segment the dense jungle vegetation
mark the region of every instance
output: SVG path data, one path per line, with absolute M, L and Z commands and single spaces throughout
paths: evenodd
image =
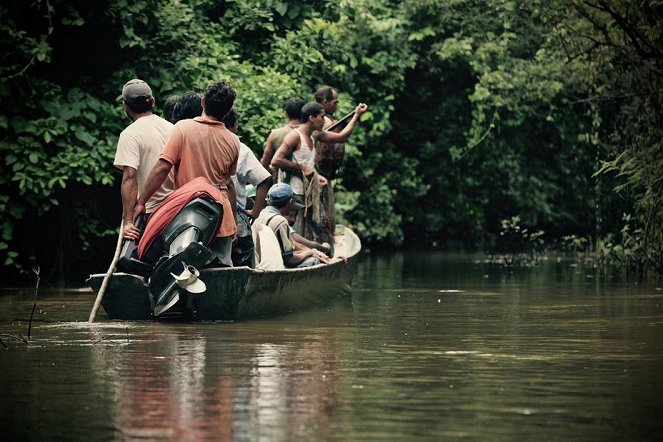
M 369 246 L 497 248 L 505 230 L 528 240 L 545 240 L 613 259 L 632 269 L 663 274 L 663 1 L 557 0 L 346 0 L 328 1 L 236 0 L 94 0 L 4 0 L 0 5 L 0 58 L 0 169 L 1 256 L 5 278 L 40 264 L 43 276 L 78 280 L 86 274 L 105 270 L 111 258 L 121 214 L 119 175 L 111 168 L 119 132 L 130 123 L 122 110 L 119 95 L 124 81 L 136 77 L 146 80 L 155 92 L 158 113 L 168 95 L 201 88 L 211 81 L 226 80 L 236 89 L 242 139 L 260 156 L 268 131 L 283 124 L 282 103 L 296 94 L 310 101 L 315 88 L 327 83 L 340 90 L 340 116 L 361 100 L 371 106 L 347 145 L 346 160 L 336 183 L 338 210 Z

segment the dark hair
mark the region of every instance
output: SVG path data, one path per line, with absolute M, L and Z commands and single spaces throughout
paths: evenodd
M 206 87 L 204 95 L 205 103 L 205 113 L 221 121 L 228 113 L 232 108 L 236 95 L 235 91 L 229 84 L 220 81 L 211 84 Z
M 176 103 L 172 112 L 172 123 L 185 119 L 190 119 L 202 115 L 201 95 L 193 91 L 189 91 L 181 95 Z
M 300 120 L 302 123 L 306 123 L 310 116 L 317 116 L 323 109 L 322 104 L 315 102 L 309 102 L 302 107 Z
M 124 102 L 133 112 L 137 113 L 141 113 L 149 111 L 153 107 L 154 101 L 152 97 L 143 100 L 133 101 L 124 100 Z
M 291 198 L 282 201 L 272 202 L 270 200 L 270 205 L 279 209 L 284 207 L 292 200 L 292 196 Z
M 239 119 L 239 114 L 234 110 L 232 110 L 224 117 L 223 122 L 228 129 L 232 128 L 236 126 Z
M 320 103 L 321 105 L 324 100 L 332 101 L 334 94 L 334 90 L 335 89 L 330 86 L 327 85 L 320 87 L 314 94 L 316 102 Z
M 301 115 L 301 110 L 305 103 L 300 97 L 295 97 L 288 100 L 284 103 L 284 110 L 286 114 L 289 119 L 300 119 Z
M 167 98 L 164 103 L 163 108 L 163 114 L 165 119 L 172 123 L 176 123 L 173 119 L 173 115 L 174 109 L 180 97 L 179 95 L 172 95 Z

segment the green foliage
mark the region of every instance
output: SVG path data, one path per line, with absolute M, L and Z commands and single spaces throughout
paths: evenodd
M 587 246 L 583 239 L 593 236 L 598 249 L 629 268 L 649 267 L 663 275 L 663 157 L 662 12 L 660 2 L 594 2 L 491 0 L 450 0 L 299 2 L 280 0 L 225 1 L 113 0 L 86 3 L 61 0 L 38 0 L 29 2 L 10 1 L 0 5 L 0 41 L 6 49 L 0 56 L 0 96 L 4 105 L 0 121 L 0 258 L 9 265 L 26 264 L 30 257 L 55 260 L 54 272 L 66 271 L 65 263 L 88 260 L 99 236 L 112 237 L 120 213 L 118 183 L 111 166 L 118 134 L 129 123 L 118 103 L 121 84 L 134 77 L 143 78 L 154 88 L 158 108 L 167 96 L 193 89 L 200 91 L 211 81 L 228 80 L 238 92 L 239 128 L 243 141 L 259 155 L 269 130 L 283 124 L 282 103 L 294 95 L 312 101 L 312 91 L 327 83 L 340 91 L 340 116 L 365 101 L 370 107 L 346 144 L 346 158 L 335 185 L 339 219 L 354 226 L 366 242 L 388 245 L 464 244 L 474 246 L 500 244 L 505 255 L 522 254 L 540 248 L 542 230 L 575 251 Z M 24 240 L 26 232 L 45 231 L 43 243 Z M 621 212 L 631 215 L 620 223 Z
M 544 245 L 543 238 L 544 232 L 541 230 L 531 230 L 524 224 L 519 216 L 514 216 L 510 218 L 501 220 L 499 234 L 491 251 L 497 257 L 497 261 L 510 268 L 515 266 L 535 264 L 543 251 Z
M 612 265 L 622 268 L 626 271 L 627 280 L 631 278 L 639 282 L 643 280 L 646 274 L 647 268 L 651 266 L 655 269 L 656 260 L 661 258 L 652 255 L 645 242 L 647 239 L 639 222 L 633 218 L 628 214 L 624 214 L 623 219 L 623 226 L 619 234 L 619 240 L 615 240 L 615 236 L 611 234 L 601 239 L 598 243 L 596 253 L 597 260 L 602 266 Z
M 566 235 L 561 238 L 561 249 L 575 255 L 582 253 L 586 253 L 588 251 L 589 241 L 587 238 L 574 235 Z
M 18 255 L 16 249 L 7 247 L 9 240 L 14 240 L 14 226 L 31 221 L 26 217 L 39 216 L 51 213 L 63 200 L 63 192 L 74 183 L 89 187 L 94 183 L 106 186 L 113 184 L 110 165 L 114 154 L 115 137 L 110 135 L 118 128 L 112 123 L 120 113 L 103 101 L 77 88 L 73 88 L 65 93 L 59 86 L 44 80 L 34 79 L 30 88 L 24 87 L 14 80 L 8 82 L 22 98 L 6 111 L 0 146 L 3 173 L 0 179 L 2 186 L 1 197 L 4 205 L 3 238 L 7 255 L 6 263 L 14 263 Z M 79 228 L 89 224 L 90 216 L 78 217 Z
M 228 0 L 225 12 L 221 18 L 230 38 L 239 43 L 238 48 L 243 58 L 249 59 L 256 63 L 264 65 L 269 64 L 269 47 L 272 43 L 272 37 L 276 35 L 283 36 L 287 31 L 301 27 L 302 22 L 313 14 L 316 9 L 320 9 L 325 3 L 319 0 L 313 0 L 306 2 L 296 2 L 280 0 Z

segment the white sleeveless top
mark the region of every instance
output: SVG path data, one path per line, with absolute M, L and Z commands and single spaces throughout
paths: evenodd
M 297 127 L 295 130 L 299 135 L 300 139 L 300 148 L 293 152 L 293 161 L 305 165 L 312 167 L 315 167 L 315 143 L 312 136 L 307 138 Z M 290 184 L 295 194 L 304 195 L 304 187 L 302 179 L 298 176 L 293 176 L 291 179 Z

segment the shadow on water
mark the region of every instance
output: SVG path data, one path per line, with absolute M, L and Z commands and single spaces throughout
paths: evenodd
M 31 341 L 5 340 L 8 348 L 0 350 L 0 395 L 4 398 L 0 411 L 11 439 L 94 439 L 297 440 L 518 439 L 591 440 L 656 439 L 663 427 L 663 291 L 652 285 L 635 285 L 597 279 L 592 270 L 565 262 L 547 262 L 537 268 L 518 270 L 508 277 L 502 270 L 467 256 L 430 252 L 364 256 L 358 266 L 352 299 L 322 308 L 263 320 L 234 323 L 192 323 L 110 322 L 102 318 L 96 324 L 85 323 L 95 296 L 86 290 L 41 292 Z M 33 290 L 0 290 L 0 334 L 26 333 Z

